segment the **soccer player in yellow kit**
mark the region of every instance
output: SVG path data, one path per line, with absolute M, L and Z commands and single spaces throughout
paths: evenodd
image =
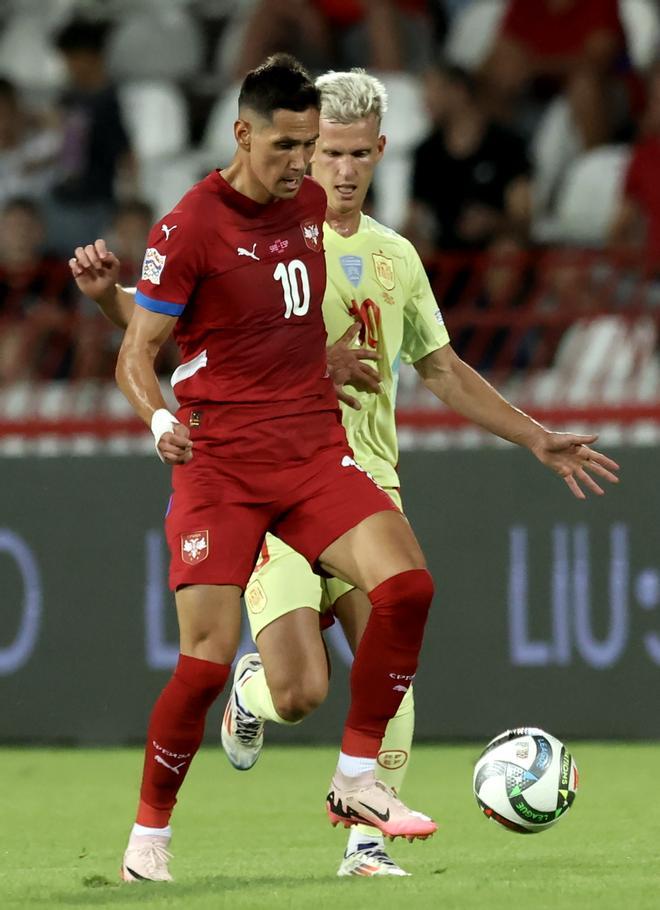
M 360 327 L 360 343 L 379 354 L 379 394 L 350 389 L 360 408 L 343 407 L 343 419 L 356 462 L 400 504 L 396 466 L 398 454 L 394 411 L 399 360 L 413 363 L 426 386 L 446 403 L 486 429 L 529 448 L 538 459 L 564 478 L 574 496 L 585 498 L 577 481 L 595 493 L 603 492 L 584 467 L 615 483 L 617 464 L 586 447 L 596 438 L 549 432 L 512 407 L 453 353 L 439 310 L 420 261 L 411 243 L 361 212 L 374 170 L 386 147 L 379 126 L 387 105 L 383 84 L 362 71 L 324 74 L 317 82 L 322 94 L 320 134 L 313 160 L 313 174 L 328 194 L 328 207 L 324 235 L 328 280 L 323 307 L 329 345 L 341 337 L 353 323 Z M 370 604 L 365 595 L 339 579 L 320 579 L 304 558 L 270 535 L 245 592 L 248 616 L 260 654 L 247 654 L 238 662 L 222 729 L 223 744 L 232 765 L 243 770 L 253 766 L 261 751 L 264 722 L 297 723 L 324 700 L 328 686 L 327 654 L 320 631 L 319 613 L 338 617 L 354 652 L 366 625 Z M 127 294 L 115 294 L 109 276 L 117 273 L 116 260 L 99 243 L 78 249 L 70 265 L 82 291 L 92 297 L 119 326 L 127 324 L 133 301 Z M 412 680 L 392 680 L 407 691 L 397 715 L 390 721 L 378 756 L 377 773 L 385 785 L 399 790 L 407 767 L 414 722 Z M 352 827 L 338 875 L 406 875 L 388 855 L 376 828 Z

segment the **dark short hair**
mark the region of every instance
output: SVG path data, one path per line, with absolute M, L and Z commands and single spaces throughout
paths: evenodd
M 103 24 L 81 20 L 73 20 L 58 33 L 55 39 L 55 47 L 64 54 L 80 51 L 89 51 L 100 54 L 104 51 L 108 30 L 107 26 Z
M 261 65 L 247 74 L 242 84 L 239 99 L 239 110 L 243 107 L 247 107 L 270 119 L 275 111 L 279 109 L 301 112 L 311 107 L 320 108 L 320 94 L 307 71 L 292 55 L 279 53 L 270 57 Z

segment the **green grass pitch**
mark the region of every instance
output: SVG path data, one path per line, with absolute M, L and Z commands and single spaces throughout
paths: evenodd
M 414 875 L 406 879 L 337 879 L 335 873 L 345 840 L 344 831 L 328 826 L 322 804 L 337 751 L 329 748 L 267 748 L 253 772 L 239 773 L 229 767 L 220 749 L 207 746 L 198 755 L 182 793 L 176 815 L 172 885 L 122 885 L 116 875 L 134 809 L 142 755 L 137 749 L 91 750 L 0 749 L 0 908 L 124 908 L 141 907 L 228 910 L 270 908 L 413 910 L 517 910 L 521 907 L 560 910 L 656 910 L 660 904 L 660 804 L 656 774 L 660 763 L 660 744 L 570 744 L 581 772 L 581 788 L 573 808 L 552 830 L 533 836 L 521 836 L 503 830 L 481 816 L 471 793 L 471 766 L 480 749 L 476 746 L 419 746 L 415 750 L 405 792 L 408 803 L 435 816 L 441 827 L 434 839 L 412 845 L 396 840 L 391 852 Z

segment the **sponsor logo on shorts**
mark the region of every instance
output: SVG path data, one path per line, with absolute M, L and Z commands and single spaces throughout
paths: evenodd
M 166 255 L 162 255 L 154 248 L 146 248 L 141 275 L 142 280 L 146 280 L 156 285 L 160 285 L 160 277 L 166 262 Z
M 255 580 L 249 584 L 245 591 L 245 599 L 246 605 L 250 613 L 257 614 L 262 613 L 267 604 L 267 596 L 259 580 Z
M 378 753 L 377 760 L 379 765 L 385 769 L 390 770 L 396 770 L 404 766 L 408 759 L 408 753 L 403 750 L 384 750 Z
M 207 558 L 210 549 L 209 534 L 209 530 L 204 530 L 185 535 L 181 535 L 181 557 L 184 562 L 190 565 L 195 565 Z
M 378 486 L 372 474 L 365 469 L 349 456 L 345 456 L 342 458 L 341 465 L 343 467 L 353 467 L 359 471 L 367 476 L 372 482 Z

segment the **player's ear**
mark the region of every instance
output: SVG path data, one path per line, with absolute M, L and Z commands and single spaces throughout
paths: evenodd
M 252 128 L 249 121 L 242 119 L 238 119 L 234 125 L 234 133 L 236 141 L 239 147 L 245 151 L 250 152 L 251 140 Z
M 386 136 L 381 134 L 378 138 L 376 147 L 377 151 L 377 160 L 380 160 L 384 152 L 386 145 Z

